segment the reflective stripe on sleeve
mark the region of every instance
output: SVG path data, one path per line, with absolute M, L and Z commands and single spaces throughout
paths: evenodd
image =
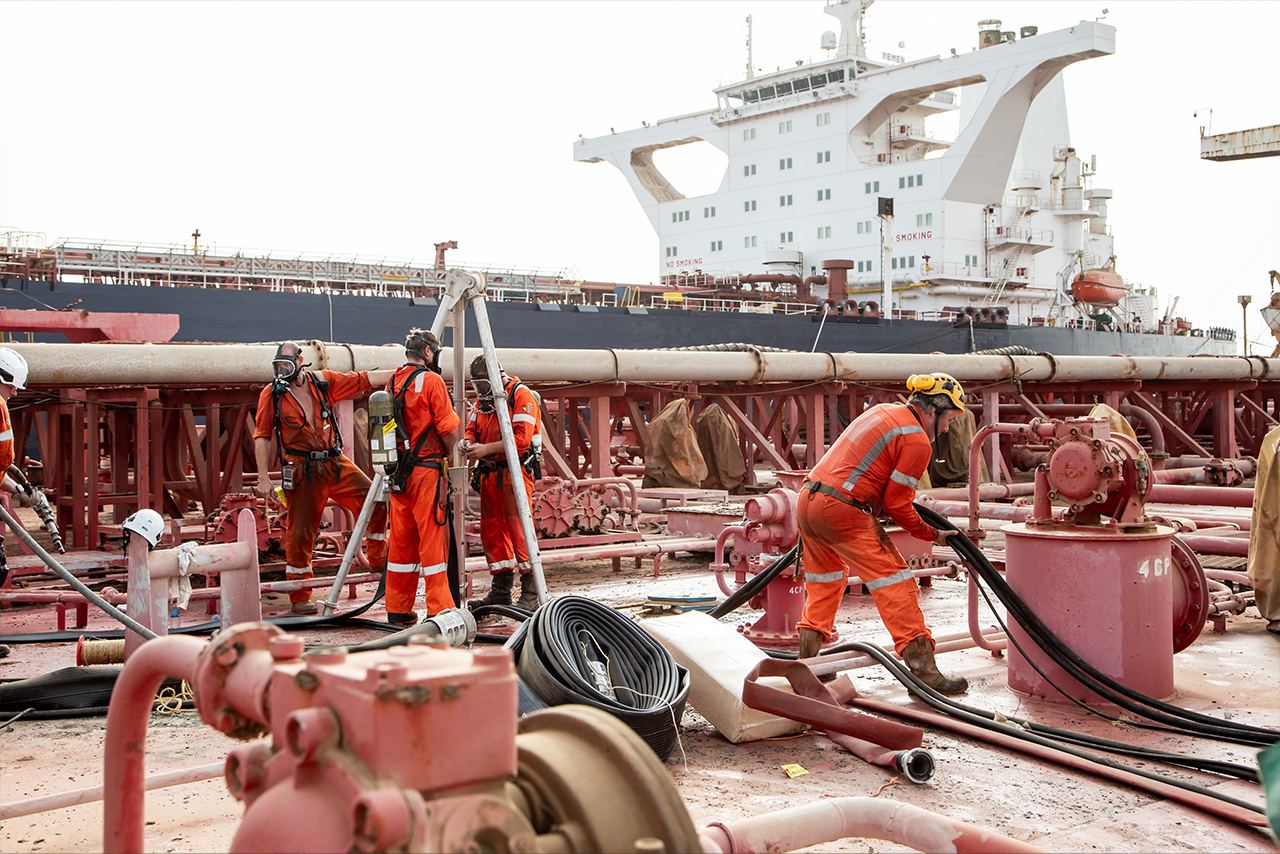
M 919 486 L 919 479 L 895 470 L 890 474 L 890 480 L 897 483 L 916 490 Z
M 14 431 L 10 428 L 0 433 L 0 441 L 12 441 L 14 438 Z
M 910 569 L 905 568 L 895 573 L 885 577 L 864 582 L 864 586 L 868 591 L 872 591 L 913 579 L 913 574 Z
M 529 423 L 533 424 L 537 422 L 533 415 L 520 413 L 513 416 L 511 420 L 513 424 L 518 423 Z

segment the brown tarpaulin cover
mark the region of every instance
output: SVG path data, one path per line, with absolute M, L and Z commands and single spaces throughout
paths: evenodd
M 746 470 L 740 445 L 738 428 L 717 404 L 711 404 L 700 413 L 696 420 L 697 443 L 709 472 L 700 486 L 710 489 L 724 489 L 732 493 L 740 489 L 745 480 Z
M 971 444 L 976 431 L 976 422 L 972 411 L 967 410 L 956 417 L 946 433 L 939 435 L 940 448 L 930 463 L 925 477 L 921 480 L 920 488 L 956 486 L 966 485 L 968 481 L 968 457 Z M 989 479 L 986 464 L 984 460 L 981 474 L 983 483 Z
M 648 439 L 645 449 L 645 472 L 642 488 L 668 487 L 681 488 L 700 488 L 707 475 L 707 467 L 699 448 L 696 434 L 690 419 L 689 404 L 685 398 L 670 402 L 648 425 Z
M 1261 616 L 1270 622 L 1272 631 L 1280 628 L 1280 609 L 1280 425 L 1270 430 L 1264 437 L 1258 458 L 1248 557 L 1247 573 L 1254 586 L 1256 605 Z

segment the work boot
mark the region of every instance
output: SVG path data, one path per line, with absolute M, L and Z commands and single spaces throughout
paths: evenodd
M 401 613 L 386 611 L 387 622 L 392 625 L 409 627 L 417 625 L 418 619 L 416 612 Z
M 479 606 L 494 605 L 510 606 L 515 571 L 509 569 L 504 571 L 492 574 L 491 579 L 491 586 L 487 595 L 482 599 L 468 601 L 468 609 L 473 610 Z
M 520 595 L 515 604 L 516 608 L 532 613 L 538 609 L 539 605 L 534 578 L 532 572 L 525 572 L 520 575 L 521 587 Z
M 799 647 L 798 658 L 803 659 L 815 657 L 819 654 L 823 641 L 823 635 L 818 631 L 808 628 L 799 628 Z
M 9 646 L 0 643 L 0 658 L 5 658 L 10 654 L 11 650 Z
M 292 614 L 298 616 L 309 616 L 318 614 L 318 606 L 314 601 L 308 600 L 306 601 L 293 603 L 291 609 Z
M 910 642 L 902 651 L 902 658 L 912 673 L 932 689 L 944 695 L 951 695 L 966 692 L 968 685 L 967 680 L 961 677 L 945 677 L 937 668 L 933 649 L 930 639 L 923 637 L 918 637 Z

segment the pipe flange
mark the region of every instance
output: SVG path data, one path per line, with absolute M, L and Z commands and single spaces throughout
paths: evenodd
M 223 733 L 241 740 L 249 740 L 269 731 L 269 727 L 262 721 L 246 715 L 231 703 L 226 692 L 226 683 L 231 672 L 252 653 L 261 652 L 268 655 L 272 640 L 285 634 L 280 628 L 265 622 L 233 626 L 218 635 L 201 654 L 196 665 L 193 681 L 193 690 L 201 720 Z
M 1173 653 L 1181 652 L 1199 637 L 1209 616 L 1210 597 L 1208 583 L 1199 558 L 1191 548 L 1176 535 L 1171 537 L 1171 555 L 1174 568 L 1172 589 Z

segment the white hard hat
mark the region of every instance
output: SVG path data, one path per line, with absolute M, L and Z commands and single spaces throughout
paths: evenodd
M 25 385 L 28 375 L 28 364 L 24 357 L 16 351 L 7 347 L 0 347 L 0 381 L 13 385 L 20 390 L 25 389 Z
M 127 517 L 122 524 L 122 529 L 139 534 L 153 546 L 157 544 L 164 529 L 164 520 L 158 512 L 150 509 L 142 509 Z

